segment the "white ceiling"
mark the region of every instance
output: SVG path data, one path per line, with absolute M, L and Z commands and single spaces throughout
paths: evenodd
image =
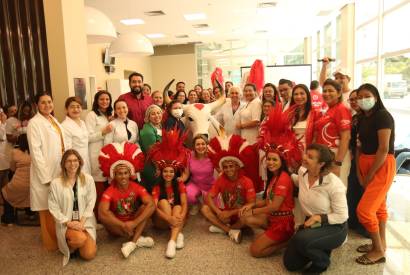
M 353 1 L 343 0 L 210 0 L 152 0 L 148 1 L 142 0 L 85 0 L 85 5 L 97 8 L 110 18 L 119 33 L 131 31 L 137 31 L 144 35 L 155 33 L 163 33 L 166 37 L 155 39 L 150 39 L 154 45 L 169 45 L 196 42 L 222 42 L 233 39 L 249 40 L 256 39 L 275 39 L 302 38 L 309 35 L 330 19 L 327 17 L 347 3 Z M 214 34 L 205 36 L 197 34 L 193 24 L 204 24 L 209 24 L 209 29 L 214 30 Z M 183 14 L 205 12 L 208 19 L 195 21 L 186 21 Z M 128 18 L 139 18 L 145 21 L 144 25 L 124 26 L 119 20 Z M 260 2 L 277 2 L 274 8 L 261 10 L 257 8 Z M 166 15 L 152 17 L 144 15 L 146 11 L 162 10 Z M 175 38 L 175 35 L 185 35 L 189 38 Z M 317 16 L 320 12 L 327 16 Z

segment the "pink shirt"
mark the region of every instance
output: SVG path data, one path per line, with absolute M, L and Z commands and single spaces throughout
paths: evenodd
M 214 173 L 214 168 L 212 163 L 210 159 L 209 158 L 197 159 L 193 156 L 194 152 L 193 151 L 188 164 L 189 165 L 189 169 L 191 176 L 190 182 L 196 185 L 201 189 L 204 191 L 208 191 L 211 187 L 214 180 L 213 171 Z
M 124 100 L 127 104 L 128 108 L 128 117 L 132 120 L 136 122 L 138 126 L 138 129 L 142 129 L 144 124 L 145 110 L 152 104 L 153 104 L 152 98 L 149 96 L 143 96 L 141 92 L 141 98 L 139 99 L 134 96 L 132 92 L 128 92 L 128 93 L 121 95 L 118 99 Z

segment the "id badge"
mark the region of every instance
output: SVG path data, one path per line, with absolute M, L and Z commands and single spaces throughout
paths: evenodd
M 73 211 L 72 216 L 72 220 L 77 221 L 79 221 L 79 211 Z

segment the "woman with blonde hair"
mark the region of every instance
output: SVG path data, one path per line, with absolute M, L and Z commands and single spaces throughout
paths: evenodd
M 240 130 L 236 128 L 236 125 L 240 120 L 239 114 L 245 104 L 241 101 L 242 93 L 239 87 L 234 86 L 229 89 L 228 94 L 228 98 L 225 103 L 224 103 L 216 114 L 215 117 L 222 126 L 224 126 L 225 131 L 228 136 L 232 134 L 240 134 Z
M 50 185 L 50 190 L 48 198 L 49 210 L 54 218 L 59 251 L 60 250 L 64 255 L 63 260 L 63 265 L 67 264 L 70 258 L 70 252 L 73 256 L 78 253 L 84 260 L 90 260 L 94 258 L 96 254 L 96 221 L 93 210 L 96 199 L 96 192 L 94 180 L 91 176 L 82 172 L 84 162 L 77 150 L 69 149 L 63 155 L 60 165 L 62 170 L 61 176 L 54 179 Z

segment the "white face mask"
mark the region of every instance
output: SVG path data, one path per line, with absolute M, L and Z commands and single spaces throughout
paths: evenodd
M 181 118 L 183 113 L 183 109 L 173 109 L 172 111 L 171 109 L 171 114 L 176 118 Z
M 368 97 L 370 98 L 358 99 L 357 102 L 360 108 L 364 111 L 368 111 L 373 108 L 376 102 L 374 97 Z

